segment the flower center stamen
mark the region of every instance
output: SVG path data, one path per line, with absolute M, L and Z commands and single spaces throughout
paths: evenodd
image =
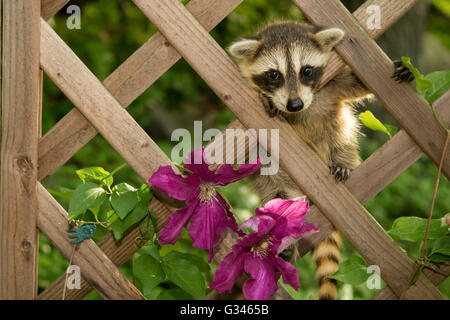
M 200 190 L 198 197 L 199 201 L 203 203 L 208 203 L 213 199 L 215 198 L 217 192 L 213 184 L 209 183 L 202 183 L 199 188 Z
M 267 235 L 254 245 L 253 246 L 251 250 L 257 257 L 265 257 L 269 254 L 269 250 L 270 248 L 273 244 L 273 237 Z

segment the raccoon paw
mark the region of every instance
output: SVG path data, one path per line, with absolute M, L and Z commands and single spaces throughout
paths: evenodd
M 334 176 L 336 181 L 338 182 L 342 182 L 346 181 L 349 177 L 350 173 L 350 169 L 342 167 L 335 165 L 334 165 L 330 168 L 331 170 L 331 172 Z
M 394 73 L 392 76 L 392 78 L 399 82 L 410 82 L 414 80 L 414 76 L 410 70 L 406 67 L 402 60 L 398 60 L 394 61 L 394 69 L 395 67 Z

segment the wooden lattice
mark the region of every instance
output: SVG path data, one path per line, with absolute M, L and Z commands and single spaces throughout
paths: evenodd
M 438 124 L 424 99 L 409 84 L 398 84 L 392 78 L 392 62 L 373 41 L 416 4 L 419 0 L 367 0 L 352 16 L 338 0 L 292 0 L 313 24 L 339 27 L 346 31 L 346 40 L 337 47 L 324 74 L 322 85 L 334 77 L 345 65 L 349 65 L 360 79 L 370 88 L 403 129 L 356 169 L 345 184 L 336 184 L 326 167 L 286 123 L 270 118 L 260 111 L 263 107 L 254 91 L 247 86 L 234 63 L 208 33 L 244 0 L 191 0 L 185 7 L 177 0 L 132 0 L 159 30 L 102 83 L 97 79 L 45 21 L 66 4 L 69 0 L 5 0 L 3 11 L 3 93 L 0 240 L 0 299 L 60 299 L 65 280 L 63 274 L 41 294 L 37 297 L 37 227 L 41 230 L 66 258 L 70 258 L 72 247 L 66 239 L 67 214 L 38 181 L 53 173 L 99 132 L 145 182 L 162 165 L 168 165 L 170 161 L 125 109 L 133 101 L 176 62 L 183 57 L 232 111 L 238 118 L 227 128 L 280 129 L 280 165 L 315 204 L 311 209 L 308 220 L 319 226 L 320 232 L 302 241 L 305 254 L 337 227 L 368 263 L 381 266 L 381 276 L 389 286 L 374 297 L 384 299 L 398 298 L 407 283 L 415 265 L 362 206 L 424 154 L 438 164 L 442 152 L 446 134 Z M 117 269 L 139 249 L 134 240 L 140 233 L 136 226 L 117 243 L 110 233 L 97 243 L 85 241 L 79 246 L 72 262 L 80 267 L 83 277 L 81 289 L 68 291 L 65 299 L 81 299 L 93 289 L 106 299 L 144 299 L 143 295 Z M 76 106 L 44 136 L 40 137 L 42 69 Z M 421 299 L 444 299 L 435 286 L 445 279 L 445 275 L 427 269 L 407 292 L 406 298 Z M 383 16 L 381 29 L 365 30 L 366 9 L 371 5 L 380 5 Z M 153 198 L 149 206 L 158 214 L 158 231 L 166 224 L 173 209 Z M 450 93 L 446 92 L 434 105 L 446 122 L 450 122 Z M 445 156 L 443 171 L 446 177 L 450 176 L 450 150 Z M 225 240 L 215 258 L 219 261 L 231 246 Z M 450 266 L 443 265 L 441 272 L 449 274 Z

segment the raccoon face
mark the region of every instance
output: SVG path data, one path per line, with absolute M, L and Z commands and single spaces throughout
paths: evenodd
M 331 51 L 343 38 L 344 33 L 341 29 L 335 28 L 322 30 L 310 25 L 293 22 L 283 22 L 270 25 L 254 36 L 243 38 L 230 46 L 229 52 L 238 59 L 242 74 L 249 82 L 259 92 L 264 104 L 271 109 L 275 108 L 284 113 L 298 112 L 306 109 L 311 105 L 324 68 L 328 62 Z

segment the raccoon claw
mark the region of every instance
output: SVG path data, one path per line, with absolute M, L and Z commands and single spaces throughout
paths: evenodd
M 350 173 L 350 169 L 338 166 L 332 166 L 331 168 L 331 172 L 334 176 L 336 181 L 338 182 L 342 182 L 346 181 L 349 177 Z
M 410 70 L 406 67 L 402 60 L 397 60 L 395 61 L 394 62 L 394 69 L 395 67 L 394 73 L 392 76 L 392 78 L 401 83 L 402 82 L 410 82 L 414 80 L 414 76 Z

